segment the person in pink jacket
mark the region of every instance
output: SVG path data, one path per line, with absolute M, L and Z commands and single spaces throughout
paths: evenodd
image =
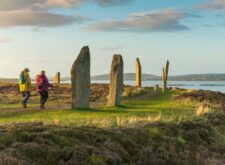
M 40 95 L 40 109 L 45 109 L 45 104 L 48 99 L 48 89 L 49 87 L 53 87 L 54 86 L 50 84 L 47 77 L 46 78 L 45 71 L 41 71 L 41 74 L 36 76 L 36 88 Z

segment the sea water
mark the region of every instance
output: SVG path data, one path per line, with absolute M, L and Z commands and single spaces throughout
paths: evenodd
M 175 87 L 187 89 L 195 89 L 200 90 L 198 89 L 205 90 L 217 91 L 225 93 L 225 81 L 168 81 L 168 87 Z M 157 84 L 161 86 L 163 86 L 163 82 L 161 81 L 142 81 L 143 87 L 151 87 L 156 85 Z M 92 83 L 109 83 L 109 81 L 98 80 L 96 81 L 92 81 Z M 124 83 L 127 85 L 135 85 L 135 81 L 125 81 Z
M 225 93 L 225 81 L 168 81 L 168 87 L 176 87 L 185 89 L 189 89 L 204 90 L 217 91 Z M 163 86 L 163 82 L 161 81 L 143 81 L 142 83 L 143 87 L 152 87 L 156 85 L 157 84 L 161 86 Z M 110 82 L 107 80 L 92 80 L 92 83 L 101 83 L 105 84 Z M 135 85 L 135 81 L 124 81 L 125 86 L 126 85 L 130 85 L 134 86 Z M 70 81 L 64 81 L 61 83 L 70 83 Z

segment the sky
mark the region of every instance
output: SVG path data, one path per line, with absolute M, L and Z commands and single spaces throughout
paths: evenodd
M 63 76 L 69 76 L 71 67 L 82 47 L 88 45 L 91 53 L 91 75 L 97 75 L 109 73 L 112 60 L 113 54 L 122 54 L 124 61 L 124 69 L 126 73 L 135 72 L 135 59 L 139 57 L 144 71 L 142 72 L 161 76 L 163 67 L 168 59 L 171 65 L 170 70 L 171 75 L 197 74 L 208 73 L 225 73 L 225 0 L 117 0 L 9 0 L 0 0 L 0 77 L 9 78 L 17 78 L 21 70 L 26 67 L 30 68 L 32 78 L 42 70 L 46 70 L 48 76 L 52 77 L 56 72 L 60 71 Z

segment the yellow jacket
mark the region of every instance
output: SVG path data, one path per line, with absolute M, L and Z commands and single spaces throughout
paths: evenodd
M 24 72 L 24 70 L 22 73 L 24 76 L 25 83 L 23 84 L 19 84 L 20 93 L 21 92 L 30 92 L 32 90 L 32 86 L 30 77 L 28 72 Z

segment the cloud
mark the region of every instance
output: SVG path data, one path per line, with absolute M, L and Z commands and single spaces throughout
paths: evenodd
M 191 16 L 190 14 L 182 13 L 174 9 L 165 9 L 167 10 L 163 10 L 154 12 L 142 12 L 133 14 L 122 20 L 113 20 L 100 22 L 88 25 L 86 29 L 90 31 L 123 31 L 142 32 L 161 31 L 165 32 L 169 32 L 185 30 L 189 30 L 190 28 L 180 23 L 180 20 Z
M 211 27 L 214 27 L 216 25 L 210 24 L 205 24 L 201 26 L 209 28 Z
M 118 0 L 0 0 L 0 28 L 3 27 L 25 26 L 44 27 L 55 27 L 62 26 L 74 23 L 80 23 L 90 19 L 80 16 L 71 16 L 59 14 L 57 14 L 49 12 L 51 8 L 58 8 L 75 7 L 87 2 L 92 3 L 96 3 L 102 6 L 119 5 L 123 5 L 131 2 L 134 0 L 122 0 L 124 1 Z
M 82 3 L 83 0 L 15 0 L 1 0 L 0 3 L 0 11 L 4 11 L 21 10 L 34 9 L 38 10 L 47 8 L 56 7 L 66 7 L 74 5 L 78 5 L 78 4 Z
M 198 6 L 202 9 L 209 10 L 225 10 L 225 0 L 208 0 L 207 2 L 200 5 Z
M 121 5 L 125 5 L 129 4 L 135 0 L 92 0 L 102 6 L 112 6 Z
M 6 38 L 0 37 L 0 44 L 3 43 L 7 43 L 12 41 L 12 39 L 8 38 Z
M 20 10 L 33 9 L 42 9 L 56 7 L 69 7 L 78 6 L 84 3 L 88 3 L 86 2 L 92 3 L 96 3 L 102 6 L 122 5 L 125 5 L 130 3 L 135 0 L 1 0 L 0 3 L 0 11 Z
M 21 26 L 25 26 L 44 27 L 56 27 L 71 24 L 77 22 L 75 23 L 80 23 L 86 20 L 86 18 L 85 17 L 77 16 L 70 16 L 55 14 L 47 12 L 42 12 L 30 10 L 17 10 L 19 11 L 14 11 L 0 12 L 0 27 L 6 27 Z

